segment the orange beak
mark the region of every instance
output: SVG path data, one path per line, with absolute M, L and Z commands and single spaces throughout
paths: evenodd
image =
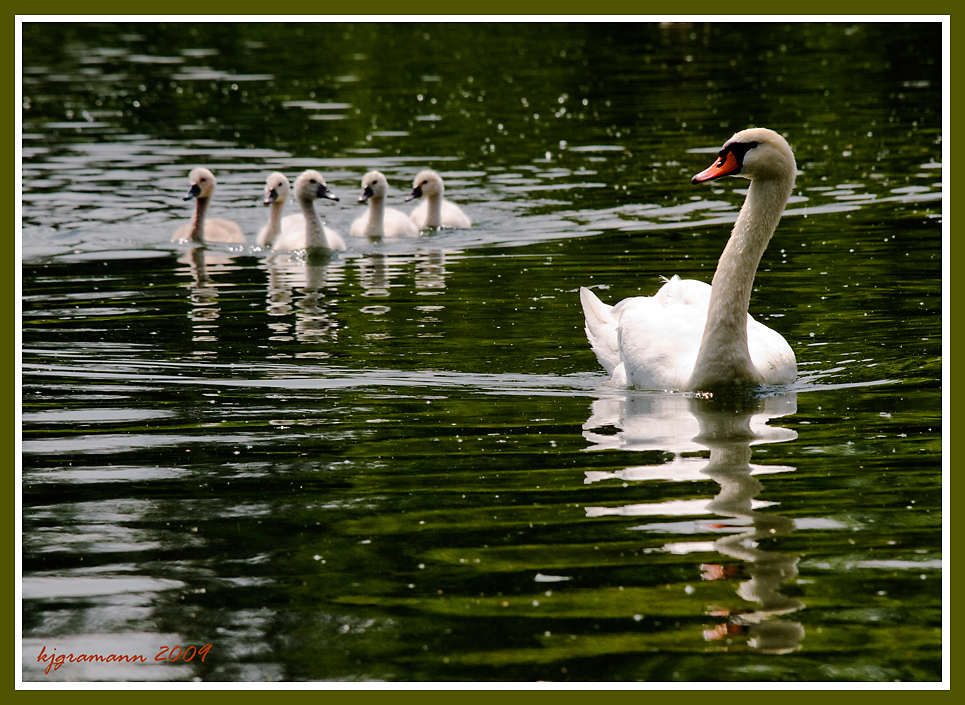
M 741 166 L 732 151 L 727 151 L 725 155 L 720 156 L 716 162 L 710 167 L 699 173 L 692 178 L 692 183 L 695 184 L 723 177 L 738 172 Z

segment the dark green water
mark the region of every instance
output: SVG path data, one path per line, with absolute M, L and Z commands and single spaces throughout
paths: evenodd
M 233 24 L 23 25 L 22 364 L 22 678 L 31 681 L 366 681 L 936 682 L 943 677 L 943 422 L 942 51 L 938 24 L 473 24 Z M 743 196 L 741 180 L 690 185 L 730 134 L 753 124 L 786 134 L 802 173 L 755 281 L 752 312 L 792 343 L 801 373 L 795 385 L 736 400 L 626 391 L 612 388 L 585 340 L 578 288 L 588 284 L 608 302 L 656 291 L 664 274 L 709 280 Z M 220 180 L 211 215 L 236 219 L 253 239 L 268 215 L 260 205 L 266 174 L 319 168 L 341 200 L 319 206 L 329 225 L 347 235 L 365 171 L 384 171 L 399 209 L 417 170 L 435 167 L 476 225 L 397 241 L 349 241 L 349 251 L 321 263 L 237 246 L 193 250 L 169 241 L 188 216 L 187 172 L 208 165 Z M 67 663 L 45 674 L 39 653 L 144 655 L 146 663 Z M 207 654 L 173 664 L 154 660 L 163 647 L 209 645 Z

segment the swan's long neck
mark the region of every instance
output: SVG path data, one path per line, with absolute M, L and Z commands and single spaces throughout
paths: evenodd
M 196 205 L 192 221 L 191 234 L 192 241 L 199 243 L 204 243 L 204 225 L 206 212 L 210 203 L 210 199 L 206 198 L 196 197 Z
M 373 196 L 368 199 L 370 211 L 367 230 L 370 236 L 384 236 L 384 223 L 385 205 L 383 196 Z
M 306 247 L 310 249 L 315 248 L 321 248 L 327 245 L 322 222 L 314 206 L 313 200 L 309 199 L 299 199 L 299 204 L 305 219 L 306 235 Z
M 729 240 L 720 259 L 712 284 L 712 289 L 703 336 L 690 384 L 691 389 L 705 389 L 723 384 L 759 384 L 762 380 L 751 361 L 747 339 L 747 317 L 754 280 L 759 263 L 776 228 L 793 187 L 793 170 L 789 178 L 752 181 Z
M 281 229 L 281 220 L 285 204 L 283 200 L 275 200 L 270 204 L 269 217 L 265 233 L 265 245 L 269 246 L 273 245 L 274 241 Z
M 441 223 L 441 214 L 443 198 L 441 194 L 436 194 L 427 197 L 427 212 L 426 227 L 440 227 Z

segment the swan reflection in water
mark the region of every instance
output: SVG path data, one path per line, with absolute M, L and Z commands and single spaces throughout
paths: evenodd
M 447 255 L 452 255 L 455 251 L 425 248 L 418 248 L 415 252 L 395 254 L 375 251 L 369 252 L 356 260 L 359 281 L 363 291 L 363 297 L 386 298 L 390 297 L 392 288 L 410 286 L 404 282 L 412 269 L 412 287 L 421 295 L 433 295 L 442 293 L 446 286 L 445 278 L 449 273 L 447 266 Z
M 340 288 L 345 282 L 345 265 L 342 259 L 332 253 L 308 251 L 296 254 L 274 253 L 264 261 L 268 274 L 267 311 L 271 319 L 269 339 L 274 341 L 333 342 L 337 338 L 338 324 L 335 315 L 339 298 L 330 293 Z M 315 351 L 304 356 L 327 357 L 326 353 Z
M 221 314 L 219 303 L 219 289 L 215 279 L 219 273 L 224 274 L 229 270 L 238 268 L 233 254 L 211 250 L 205 246 L 193 246 L 178 254 L 177 261 L 183 266 L 178 268 L 177 274 L 190 276 L 191 280 L 185 285 L 190 291 L 190 308 L 188 315 L 192 330 L 192 341 L 197 343 L 217 342 L 218 320 Z M 215 355 L 215 351 L 205 350 L 195 350 L 196 355 Z
M 672 553 L 713 552 L 742 562 L 743 569 L 722 563 L 701 564 L 703 580 L 726 579 L 739 572 L 751 576 L 737 587 L 737 595 L 755 605 L 753 609 L 730 610 L 718 605 L 707 605 L 706 614 L 727 619 L 703 631 L 706 640 L 724 639 L 737 634 L 749 634 L 749 646 L 766 653 L 785 653 L 798 649 L 805 632 L 800 623 L 776 618 L 803 609 L 802 601 L 782 595 L 780 589 L 796 579 L 798 557 L 761 548 L 760 540 L 788 534 L 795 528 L 792 520 L 764 510 L 774 504 L 753 499 L 764 489 L 756 475 L 792 471 L 794 467 L 751 465 L 752 446 L 796 439 L 796 431 L 767 425 L 768 420 L 796 413 L 796 395 L 792 393 L 756 398 L 741 396 L 718 398 L 616 391 L 593 402 L 591 418 L 584 425 L 584 437 L 593 444 L 588 450 L 654 451 L 675 454 L 670 462 L 629 467 L 617 472 L 587 471 L 585 482 L 690 481 L 713 480 L 721 486 L 715 498 L 634 504 L 621 507 L 586 507 L 587 516 L 678 517 L 707 516 L 702 520 L 690 522 L 654 523 L 638 526 L 636 530 L 682 533 L 725 533 L 715 541 L 676 541 L 665 544 L 662 549 Z M 703 451 L 704 457 L 688 455 Z

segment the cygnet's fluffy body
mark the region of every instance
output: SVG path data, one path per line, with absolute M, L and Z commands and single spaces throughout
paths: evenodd
M 385 206 L 385 199 L 388 193 L 388 186 L 386 178 L 381 172 L 371 171 L 364 176 L 362 182 L 363 191 L 359 199 L 360 203 L 368 203 L 367 212 L 354 221 L 350 231 L 352 236 L 375 238 L 393 238 L 418 236 L 418 229 L 405 213 L 399 210 Z
M 216 186 L 216 179 L 210 170 L 199 166 L 189 173 L 190 189 L 184 200 L 195 199 L 195 210 L 191 222 L 178 228 L 171 241 L 190 241 L 197 244 L 203 244 L 207 242 L 232 243 L 245 243 L 245 236 L 236 222 L 217 218 L 206 218 L 206 214 Z
M 417 175 L 413 182 L 413 191 L 405 198 L 406 202 L 419 198 L 425 197 L 412 212 L 410 218 L 417 228 L 468 228 L 472 226 L 472 222 L 468 215 L 457 205 L 444 198 L 444 182 L 439 174 L 431 170 L 424 170 Z

